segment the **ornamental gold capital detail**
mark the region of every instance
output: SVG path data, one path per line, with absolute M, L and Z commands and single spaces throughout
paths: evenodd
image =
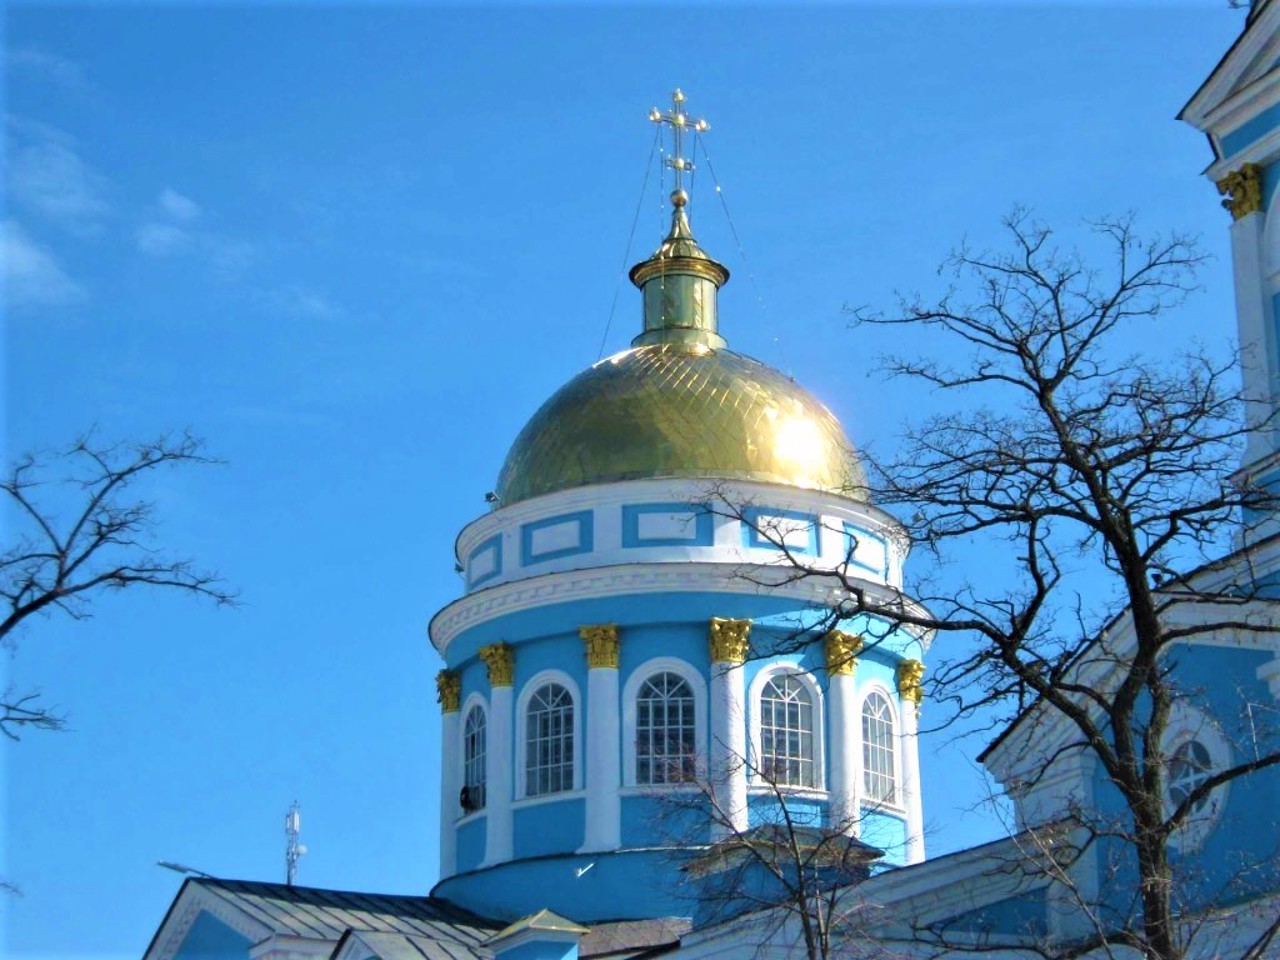
M 852 676 L 856 669 L 856 659 L 863 646 L 862 637 L 837 630 L 832 630 L 825 635 L 824 640 L 825 661 L 828 673 L 832 676 Z
M 441 705 L 442 713 L 458 712 L 460 708 L 461 678 L 456 674 L 447 670 L 441 670 L 436 675 L 437 699 Z
M 896 675 L 898 690 L 899 694 L 904 701 L 909 701 L 915 704 L 917 714 L 919 713 L 924 696 L 922 682 L 925 671 L 925 666 L 920 660 L 908 659 L 898 663 Z
M 1262 173 L 1261 167 L 1254 163 L 1247 163 L 1216 182 L 1219 194 L 1228 197 L 1222 201 L 1222 206 L 1231 212 L 1233 219 L 1238 220 L 1251 213 L 1260 212 L 1263 204 Z
M 478 652 L 480 659 L 486 664 L 489 680 L 491 687 L 508 687 L 513 686 L 515 653 L 513 648 L 505 642 L 499 642 L 482 647 Z
M 619 637 L 617 624 L 600 624 L 580 626 L 579 633 L 585 645 L 588 669 L 604 668 L 617 669 L 619 665 Z
M 710 620 L 709 634 L 711 662 L 745 663 L 749 648 L 749 640 L 752 621 L 748 619 L 730 619 L 714 617 Z

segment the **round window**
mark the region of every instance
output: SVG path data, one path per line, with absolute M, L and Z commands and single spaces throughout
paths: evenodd
M 1165 813 L 1171 815 L 1216 771 L 1226 768 L 1230 763 L 1230 752 L 1225 736 L 1207 716 L 1188 704 L 1180 702 L 1175 705 L 1164 740 L 1166 744 Z M 1225 784 L 1199 797 L 1194 801 L 1181 825 L 1170 837 L 1170 845 L 1185 852 L 1198 847 L 1215 827 L 1226 801 L 1227 788 Z

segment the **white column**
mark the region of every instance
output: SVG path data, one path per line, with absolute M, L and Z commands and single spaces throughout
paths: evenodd
M 712 794 L 720 813 L 713 825 L 713 840 L 746 830 L 748 823 L 746 764 L 747 758 L 745 683 L 742 667 L 747 651 L 751 621 L 712 618 L 710 632 L 711 658 L 710 708 L 711 736 L 709 770 Z
M 828 737 L 829 757 L 828 786 L 830 793 L 829 826 L 856 837 L 860 831 L 860 750 L 861 742 L 860 719 L 856 712 L 855 658 L 861 647 L 861 639 L 840 631 L 831 631 L 825 638 L 825 650 L 828 675 Z
M 511 860 L 513 852 L 512 802 L 513 792 L 513 745 L 515 733 L 512 686 L 514 670 L 514 651 L 508 645 L 500 643 L 481 648 L 480 655 L 487 665 L 491 687 L 490 710 L 486 732 L 486 835 L 485 866 Z
M 906 849 L 906 861 L 909 865 L 925 860 L 925 845 L 923 827 L 922 799 L 919 784 L 918 711 L 915 705 L 904 701 L 902 710 L 903 780 L 903 799 L 907 814 L 906 829 L 907 838 Z
M 459 800 L 461 773 L 461 763 L 458 755 L 460 682 L 456 675 L 442 670 L 437 676 L 438 699 L 442 706 L 441 729 L 441 747 L 439 833 L 440 878 L 448 877 L 456 873 L 456 822 L 461 813 Z
M 585 643 L 588 663 L 585 798 L 584 842 L 579 851 L 584 853 L 618 849 L 621 845 L 621 743 L 618 660 L 619 650 L 617 627 L 611 624 L 580 628 L 580 633 Z
M 618 627 L 611 622 L 596 626 L 582 627 L 579 632 L 586 647 L 586 774 L 586 822 L 582 828 L 582 845 L 580 851 L 585 853 L 603 850 L 617 850 L 622 844 L 622 759 L 622 721 L 618 699 Z
M 919 779 L 918 718 L 923 698 L 922 680 L 926 669 L 920 660 L 906 659 L 898 664 L 896 672 L 900 712 L 901 780 L 900 787 L 903 806 L 906 812 L 906 846 L 905 857 L 907 864 L 915 864 L 925 859 L 922 802 Z

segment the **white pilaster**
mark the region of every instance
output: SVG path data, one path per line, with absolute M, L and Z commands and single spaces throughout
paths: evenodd
M 590 668 L 588 675 L 585 785 L 586 789 L 584 842 L 580 852 L 593 852 L 618 849 L 621 844 L 620 806 L 621 760 L 619 681 L 618 668 L 614 667 Z
M 1261 212 L 1251 212 L 1234 221 L 1231 227 L 1232 258 L 1244 394 L 1247 401 L 1246 422 L 1250 429 L 1243 464 L 1247 466 L 1257 462 L 1274 452 L 1275 378 L 1274 362 L 1276 347 L 1263 238 L 1264 217 Z
M 441 718 L 441 754 L 440 838 L 439 843 L 440 873 L 443 879 L 456 873 L 456 822 L 461 814 L 459 801 L 460 791 L 461 763 L 458 755 L 459 743 L 459 712 L 456 708 L 444 711 Z
M 828 733 L 830 761 L 829 766 L 829 788 L 831 797 L 829 817 L 830 826 L 852 836 L 858 836 L 859 826 L 861 766 L 859 760 L 861 737 L 859 718 L 856 712 L 855 678 L 852 673 L 833 673 L 829 674 L 828 706 L 829 714 Z
M 487 826 L 484 866 L 509 861 L 513 852 L 512 795 L 514 722 L 512 686 L 493 686 L 491 693 L 490 714 L 487 730 L 486 775 L 487 779 L 486 796 Z
M 906 698 L 901 703 L 902 753 L 902 800 L 906 813 L 906 864 L 919 863 L 925 859 L 922 801 L 919 776 L 918 719 L 918 706 Z
M 748 823 L 746 766 L 747 750 L 745 716 L 745 683 L 741 664 L 726 661 L 712 663 L 710 713 L 711 726 L 710 765 L 711 787 L 721 815 L 713 826 L 713 839 L 746 830 Z

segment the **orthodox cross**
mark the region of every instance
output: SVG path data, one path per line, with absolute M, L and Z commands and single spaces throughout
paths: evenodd
M 683 173 L 694 169 L 694 164 L 683 156 L 684 134 L 689 128 L 697 134 L 709 130 L 709 123 L 704 119 L 694 120 L 688 117 L 684 107 L 685 96 L 679 88 L 672 93 L 672 108 L 665 113 L 656 107 L 652 108 L 648 116 L 652 122 L 669 124 L 672 128 L 674 141 L 672 155 L 665 160 L 666 165 L 675 171 L 675 193 L 683 193 Z

